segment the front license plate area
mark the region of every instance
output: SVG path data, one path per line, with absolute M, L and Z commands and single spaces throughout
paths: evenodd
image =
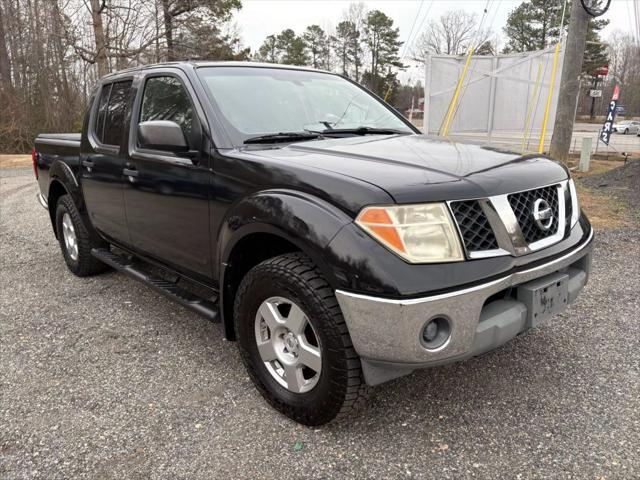
M 527 306 L 527 321 L 528 327 L 532 327 L 565 310 L 568 303 L 568 287 L 569 277 L 567 274 L 557 273 L 540 278 L 519 286 L 517 290 L 517 298 Z

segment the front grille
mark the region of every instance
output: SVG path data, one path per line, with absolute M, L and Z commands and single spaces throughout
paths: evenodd
M 508 195 L 508 199 L 525 239 L 528 244 L 541 240 L 556 233 L 558 230 L 559 207 L 558 198 L 558 187 L 554 185 L 533 190 Z M 533 212 L 534 202 L 541 198 L 546 201 L 552 209 L 553 215 L 553 220 L 550 228 L 546 231 L 540 228 L 536 223 L 533 217 Z
M 497 249 L 498 245 L 494 234 L 486 216 L 477 200 L 470 200 L 468 201 L 451 202 L 451 208 L 458 225 L 467 252 L 483 251 Z
M 565 227 L 565 232 L 568 232 L 570 229 L 572 213 L 572 206 L 571 193 L 568 187 L 565 191 Z

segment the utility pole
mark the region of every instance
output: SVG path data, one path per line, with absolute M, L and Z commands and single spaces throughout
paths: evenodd
M 549 153 L 550 157 L 563 162 L 567 161 L 571 143 L 580 82 L 579 78 L 581 73 L 588 29 L 589 16 L 583 8 L 581 0 L 573 0 L 572 4 L 568 31 L 565 48 L 565 53 L 554 127 Z

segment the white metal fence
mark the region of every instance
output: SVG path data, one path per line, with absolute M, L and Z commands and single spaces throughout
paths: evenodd
M 455 137 L 468 135 L 483 137 L 485 141 L 497 140 L 501 137 L 512 139 L 509 143 L 523 143 L 526 150 L 536 149 L 540 134 L 551 80 L 554 51 L 554 46 L 542 51 L 491 56 L 473 56 L 461 92 L 457 111 L 448 133 Z M 444 55 L 431 55 L 426 60 L 424 133 L 438 134 L 464 66 L 465 57 Z M 558 62 L 556 78 L 547 127 L 547 136 L 549 141 L 553 128 L 564 50 L 562 46 Z

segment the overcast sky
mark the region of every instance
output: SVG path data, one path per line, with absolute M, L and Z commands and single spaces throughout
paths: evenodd
M 326 29 L 333 27 L 342 19 L 343 12 L 348 9 L 350 3 L 358 3 L 346 0 L 242 0 L 242 9 L 234 17 L 241 30 L 243 42 L 254 51 L 258 49 L 267 35 L 277 33 L 289 27 L 299 34 L 309 25 L 317 24 Z M 487 0 L 423 0 L 419 17 L 417 17 L 422 0 L 369 0 L 363 2 L 370 9 L 378 9 L 393 18 L 395 24 L 400 30 L 400 38 L 405 43 L 417 16 L 416 24 L 410 42 L 416 37 L 420 26 L 424 27 L 430 18 L 436 18 L 448 10 L 459 9 L 477 13 L 480 18 Z M 632 32 L 632 0 L 612 0 L 611 8 L 604 17 L 611 21 L 604 33 L 605 38 L 613 31 L 617 29 L 627 32 Z M 494 32 L 501 34 L 508 15 L 523 0 L 490 0 L 486 24 L 491 26 Z M 406 81 L 415 75 L 408 71 L 404 76 Z

